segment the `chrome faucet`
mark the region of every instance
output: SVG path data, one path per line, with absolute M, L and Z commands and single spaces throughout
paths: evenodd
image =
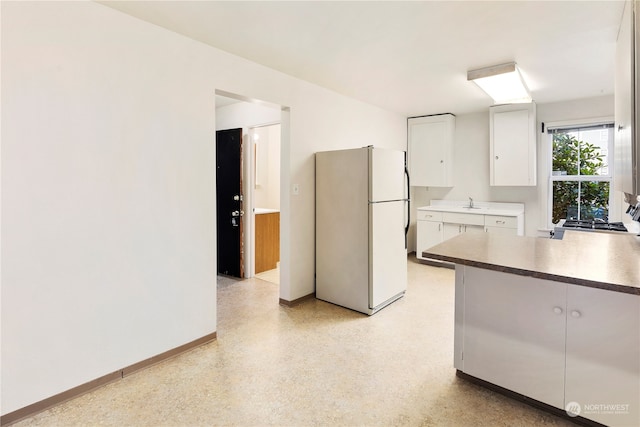
M 467 207 L 472 208 L 474 208 L 474 203 L 472 198 L 470 196 L 469 198 L 469 206 Z

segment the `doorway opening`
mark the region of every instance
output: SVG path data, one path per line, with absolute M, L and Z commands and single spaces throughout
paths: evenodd
M 281 255 L 282 251 L 281 241 L 282 231 L 288 225 L 281 223 L 281 195 L 282 143 L 284 130 L 281 124 L 283 107 L 216 90 L 216 134 L 238 128 L 242 136 L 242 147 L 241 176 L 239 180 L 243 181 L 241 194 L 229 195 L 232 197 L 237 196 L 243 206 L 230 212 L 237 212 L 242 229 L 242 253 L 235 254 L 236 248 L 218 244 L 218 259 L 222 258 L 220 251 L 234 250 L 233 257 L 241 256 L 243 265 L 241 278 L 257 277 L 261 279 L 281 286 L 282 274 L 287 263 Z M 232 183 L 217 181 L 218 197 L 223 191 L 220 186 L 226 187 Z M 234 222 L 233 217 L 223 218 L 223 222 L 227 220 Z M 224 163 L 226 159 L 217 159 L 217 164 Z M 218 228 L 218 241 L 222 237 Z M 219 218 L 217 224 L 221 227 Z
M 254 235 L 252 248 L 253 270 L 255 277 L 279 285 L 280 242 L 280 158 L 281 124 L 277 123 L 249 128 L 248 134 L 253 154 L 252 170 L 253 180 L 253 189 L 252 206 Z

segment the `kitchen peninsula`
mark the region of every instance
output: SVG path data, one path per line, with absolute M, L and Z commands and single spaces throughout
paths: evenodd
M 640 425 L 640 261 L 640 237 L 630 234 L 567 231 L 563 240 L 557 240 L 487 233 L 469 233 L 460 235 L 424 251 L 422 256 L 456 264 L 454 365 L 459 375 L 497 389 L 549 410 L 612 426 Z

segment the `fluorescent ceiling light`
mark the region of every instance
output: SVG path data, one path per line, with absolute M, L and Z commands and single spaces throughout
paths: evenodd
M 475 83 L 490 96 L 491 96 L 496 104 L 521 103 L 532 102 L 531 96 L 514 61 L 509 63 L 476 70 L 468 71 L 467 78 Z

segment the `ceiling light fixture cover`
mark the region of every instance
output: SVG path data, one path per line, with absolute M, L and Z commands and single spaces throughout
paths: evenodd
M 496 104 L 523 103 L 527 103 L 532 101 L 531 96 L 515 62 L 514 62 L 468 71 L 467 76 L 467 80 L 474 82 L 492 98 Z

